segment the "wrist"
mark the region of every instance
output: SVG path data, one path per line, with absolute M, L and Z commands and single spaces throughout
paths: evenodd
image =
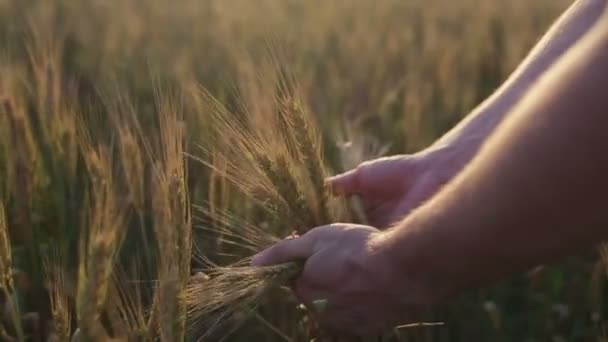
M 419 307 L 430 307 L 442 302 L 457 293 L 463 286 L 462 274 L 458 274 L 458 267 L 453 267 L 458 261 L 450 260 L 450 249 L 449 240 L 435 226 L 433 220 L 425 219 L 415 214 L 396 227 L 382 233 L 378 238 L 377 244 L 387 265 L 387 271 L 390 275 L 393 290 L 399 294 L 399 298 L 404 299 L 410 304 L 414 304 Z
M 509 87 L 505 90 L 505 83 L 499 89 L 486 99 L 461 120 L 457 125 L 438 139 L 431 147 L 447 145 L 469 144 L 471 142 L 476 142 L 479 146 L 487 139 L 510 110 L 514 104 L 518 102 L 524 92 L 520 87 Z
M 423 163 L 429 164 L 425 169 L 430 170 L 435 173 L 442 183 L 447 183 L 471 161 L 477 153 L 483 141 L 471 138 L 470 140 L 464 140 L 457 143 L 433 146 L 422 152 L 422 156 Z

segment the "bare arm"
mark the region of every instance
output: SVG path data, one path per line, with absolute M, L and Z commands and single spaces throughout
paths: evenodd
M 516 272 L 596 244 L 608 238 L 608 212 L 606 198 L 608 191 L 608 94 L 608 13 L 598 21 L 594 28 L 539 79 L 484 144 L 478 154 L 462 172 L 431 199 L 394 227 L 383 232 L 369 226 L 337 224 L 316 228 L 299 238 L 283 241 L 255 256 L 253 264 L 264 265 L 299 259 L 306 259 L 304 270 L 296 282 L 296 292 L 305 304 L 310 304 L 321 299 L 326 303 L 316 316 L 326 327 L 362 335 L 380 331 L 385 328 L 416 319 L 416 312 L 468 288 L 478 287 Z
M 491 96 L 449 132 L 427 149 L 412 155 L 403 155 L 369 161 L 346 173 L 329 180 L 336 194 L 347 195 L 358 194 L 364 205 L 369 223 L 380 228 L 386 227 L 402 218 L 435 194 L 438 189 L 457 175 L 468 162 L 477 154 L 479 147 L 536 81 L 573 45 L 597 22 L 607 0 L 577 0 L 556 22 L 502 86 Z
M 385 236 L 385 244 L 391 247 L 396 258 L 404 261 L 425 260 L 424 276 L 433 277 L 427 282 L 448 284 L 445 295 L 498 278 L 597 243 L 608 237 L 608 176 L 608 95 L 608 18 L 604 17 L 594 30 L 550 70 L 516 107 L 463 172 L 433 198 Z M 402 282 L 409 281 L 401 277 Z
M 469 145 L 472 153 L 476 152 L 478 147 L 503 119 L 537 79 L 561 56 L 573 45 L 595 24 L 601 13 L 606 2 L 605 0 L 576 0 L 558 19 L 504 83 L 488 98 L 483 102 L 457 125 L 433 144 L 433 148 L 455 143 Z

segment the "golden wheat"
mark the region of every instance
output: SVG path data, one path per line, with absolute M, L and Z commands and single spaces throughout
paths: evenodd
M 20 312 L 14 296 L 14 287 L 12 265 L 11 247 L 8 234 L 8 226 L 5 214 L 4 203 L 0 199 L 0 293 L 4 299 L 4 305 L 3 310 L 12 325 L 11 327 L 16 336 L 12 338 L 5 330 L 0 322 L 0 327 L 1 333 L 10 339 L 24 341 L 25 337 L 22 325 Z
M 65 261 L 65 255 L 55 246 L 43 260 L 44 264 L 46 285 L 49 293 L 49 300 L 51 309 L 52 325 L 52 332 L 49 336 L 49 340 L 55 342 L 68 341 L 71 335 L 71 330 L 72 314 L 70 306 L 70 301 L 68 293 L 68 285 L 66 282 L 66 275 L 64 274 L 66 270 Z
M 337 220 L 364 221 L 360 210 L 352 216 L 344 202 L 329 196 L 322 182 L 326 175 L 355 166 L 369 154 L 340 162 L 341 150 L 353 151 L 360 134 L 391 142 L 390 152 L 410 152 L 424 147 L 483 98 L 507 75 L 567 1 L 562 0 L 487 2 L 476 0 L 409 2 L 402 1 L 343 3 L 315 0 L 299 2 L 181 0 L 179 7 L 165 0 L 88 2 L 50 1 L 0 1 L 0 32 L 4 40 L 0 60 L 0 198 L 5 199 L 14 255 L 3 249 L 20 268 L 8 298 L 23 305 L 9 305 L 11 318 L 0 323 L 0 339 L 21 340 L 44 332 L 13 327 L 32 324 L 38 310 L 38 327 L 53 326 L 50 338 L 79 340 L 91 335 L 91 316 L 103 322 L 101 338 L 179 340 L 186 330 L 194 336 L 224 337 L 249 316 L 254 320 L 241 331 L 244 340 L 305 340 L 313 334 L 288 293 L 272 290 L 298 271 L 281 266 L 273 272 L 247 266 L 247 257 L 297 230 L 302 233 L 313 226 Z M 553 338 L 566 323 L 529 312 L 530 323 L 544 322 L 536 339 Z M 208 90 L 181 94 L 158 87 L 158 80 L 177 88 L 203 83 Z M 202 145 L 202 159 L 210 171 L 181 158 L 197 144 Z M 50 261 L 42 268 L 39 261 L 57 244 L 68 262 Z M 274 32 L 284 50 L 267 57 L 268 32 Z M 456 309 L 455 326 L 472 324 L 485 326 Z M 577 313 L 597 307 L 562 297 Z M 333 148 L 333 137 L 345 135 L 352 145 Z M 594 330 L 579 314 L 574 325 L 579 330 Z M 184 327 L 185 312 L 200 325 Z M 51 303 L 51 317 L 45 317 L 45 303 Z M 191 201 L 201 204 L 190 217 Z M 260 292 L 254 280 L 270 286 Z
M 329 199 L 324 186 L 325 170 L 322 159 L 321 145 L 310 116 L 306 114 L 296 98 L 289 101 L 275 96 L 275 110 L 265 114 L 268 120 L 252 120 L 246 123 L 237 122 L 235 115 L 231 113 L 207 92 L 203 91 L 198 103 L 207 103 L 204 108 L 214 120 L 218 142 L 207 149 L 213 151 L 214 160 L 221 160 L 225 168 L 213 166 L 212 161 L 202 159 L 203 163 L 220 172 L 243 191 L 249 191 L 265 209 L 269 209 L 270 223 L 283 229 L 283 235 L 294 230 L 301 234 L 314 227 L 338 218 L 335 212 L 330 212 Z M 293 263 L 267 267 L 247 267 L 248 259 L 244 259 L 228 267 L 216 266 L 208 257 L 202 256 L 208 267 L 202 270 L 210 278 L 202 282 L 194 282 L 189 288 L 187 299 L 189 306 L 189 325 L 195 331 L 206 331 L 202 336 L 209 336 L 219 330 L 226 334 L 232 331 L 228 326 L 238 326 L 245 319 L 252 316 L 254 310 L 267 294 L 268 289 L 283 285 L 301 270 L 301 265 Z M 255 245 L 255 238 L 249 239 L 251 227 L 243 229 L 239 226 L 225 223 L 218 230 L 224 239 L 219 242 L 238 245 L 251 241 L 258 250 L 263 246 Z M 277 128 L 272 137 L 267 136 L 269 126 Z
M 117 202 L 116 187 L 113 181 L 114 177 L 114 171 L 112 161 L 106 146 L 95 146 L 90 142 L 84 142 L 82 146 L 85 160 L 88 170 L 91 175 L 91 193 L 95 195 L 90 200 L 89 215 L 90 219 L 88 223 L 89 231 L 81 236 L 78 274 L 77 305 L 78 325 L 85 339 L 97 340 L 109 338 L 107 332 L 99 322 L 107 299 L 107 294 L 110 286 L 116 256 L 126 233 L 124 223 L 126 213 L 122 204 Z M 89 139 L 83 136 L 83 140 Z

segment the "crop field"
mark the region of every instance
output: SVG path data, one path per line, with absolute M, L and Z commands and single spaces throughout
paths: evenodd
M 250 257 L 280 239 L 332 222 L 366 222 L 357 200 L 332 197 L 324 186 L 324 178 L 379 156 L 420 151 L 446 132 L 498 87 L 570 2 L 563 0 L 407 0 L 359 1 L 277 0 L 0 0 L 0 341 L 323 341 L 362 340 L 331 335 L 318 326 L 306 308 L 299 304 L 288 285 L 303 267 L 298 262 L 265 267 L 249 266 Z M 482 290 L 469 292 L 427 314 L 427 323 L 389 331 L 369 341 L 606 341 L 603 322 L 608 314 L 608 265 L 602 249 L 533 269 Z

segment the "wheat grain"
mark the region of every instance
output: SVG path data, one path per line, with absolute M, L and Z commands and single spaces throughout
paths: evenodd
M 45 274 L 51 309 L 52 325 L 52 338 L 49 340 L 58 342 L 63 341 L 68 341 L 70 336 L 72 316 L 69 303 L 69 299 L 66 291 L 65 276 L 64 272 L 65 263 L 63 254 L 56 248 L 52 248 L 48 256 L 43 259 L 43 263 Z
M 191 250 L 191 222 L 188 196 L 185 181 L 186 176 L 183 158 L 184 150 L 184 126 L 179 117 L 180 110 L 173 99 L 157 95 L 157 101 L 160 123 L 160 149 L 156 160 L 152 166 L 155 173 L 153 181 L 153 194 L 152 205 L 155 218 L 154 228 L 157 239 L 159 252 L 158 281 L 155 297 L 155 318 L 161 340 L 166 341 L 183 340 L 185 332 L 186 306 L 183 296 L 190 274 Z
M 99 339 L 108 338 L 107 332 L 101 325 L 99 320 L 106 302 L 108 289 L 111 282 L 111 277 L 116 256 L 124 238 L 126 230 L 124 225 L 126 212 L 124 207 L 118 201 L 117 190 L 113 181 L 114 170 L 112 166 L 112 161 L 107 147 L 101 145 L 95 146 L 84 135 L 82 146 L 86 164 L 91 177 L 91 194 L 89 212 L 88 233 L 81 235 L 78 275 L 77 303 L 78 325 L 85 339 Z
M 296 263 L 289 263 L 274 266 L 262 267 L 243 266 L 219 267 L 212 270 L 208 273 L 209 279 L 202 282 L 193 282 L 188 288 L 186 297 L 189 304 L 189 325 L 193 332 L 203 332 L 202 338 L 210 335 L 219 330 L 227 329 L 227 325 L 239 323 L 255 309 L 259 302 L 270 289 L 282 285 L 291 278 L 298 274 L 301 269 L 301 265 Z
M 315 205 L 318 222 L 325 223 L 330 223 L 329 202 L 328 194 L 325 187 L 325 182 L 326 174 L 322 159 L 322 154 L 319 141 L 316 131 L 311 124 L 309 116 L 305 111 L 301 103 L 294 99 L 283 99 L 281 115 L 286 117 L 295 142 L 294 143 L 297 147 L 298 155 L 301 159 L 301 163 L 306 171 L 313 189 L 313 195 L 310 203 Z

